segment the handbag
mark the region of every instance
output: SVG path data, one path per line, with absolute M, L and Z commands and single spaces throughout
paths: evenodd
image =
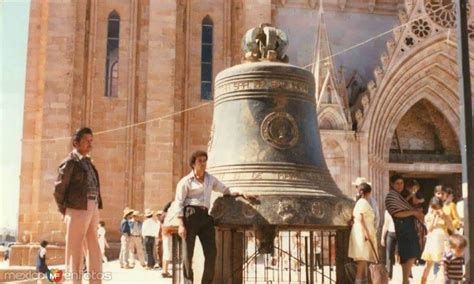
M 369 266 L 370 274 L 372 281 L 372 283 L 381 284 L 388 284 L 389 282 L 388 274 L 384 265 L 380 263 L 379 257 L 371 240 L 370 239 L 368 240 L 376 259 L 376 263 L 372 264 Z

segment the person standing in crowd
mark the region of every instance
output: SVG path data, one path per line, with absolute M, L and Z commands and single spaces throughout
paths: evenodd
M 97 231 L 98 235 L 99 244 L 102 256 L 102 260 L 103 262 L 107 262 L 107 258 L 105 255 L 105 249 L 106 247 L 109 248 L 109 245 L 106 239 L 106 234 L 105 223 L 104 221 L 100 221 L 99 223 L 98 232 Z
M 155 264 L 154 268 L 157 269 L 161 269 L 162 263 L 163 248 L 162 241 L 162 225 L 164 220 L 162 219 L 163 213 L 164 212 L 160 210 L 156 210 L 154 217 L 157 222 L 158 226 L 158 233 L 155 242 L 154 252 L 155 260 Z
M 453 228 L 450 217 L 443 212 L 443 201 L 436 197 L 433 197 L 430 202 L 430 209 L 425 219 L 428 231 L 426 245 L 421 258 L 426 261 L 421 280 L 421 284 L 425 284 L 428 278 L 429 273 L 434 263 L 439 263 L 442 259 L 444 251 L 444 243 L 448 236 L 448 230 Z
M 213 218 L 208 213 L 210 206 L 211 191 L 221 192 L 225 195 L 242 196 L 246 199 L 255 199 L 253 195 L 247 194 L 233 193 L 222 183 L 218 179 L 206 172 L 206 168 L 208 156 L 206 152 L 202 151 L 195 151 L 190 158 L 190 166 L 192 171 L 180 180 L 177 186 L 175 200 L 177 207 L 178 221 L 179 219 L 178 234 L 183 240 L 183 257 L 184 275 L 185 283 L 192 283 L 194 277 L 192 267 L 192 261 L 196 236 L 198 236 L 202 245 L 205 259 L 204 266 L 204 270 L 201 283 L 212 283 L 214 276 L 216 253 L 215 231 Z
M 46 254 L 47 252 L 46 247 L 48 246 L 48 242 L 46 240 L 42 240 L 40 243 L 40 249 L 39 249 L 36 261 L 36 272 L 45 273 L 46 273 L 50 270 L 49 269 L 46 263 Z
M 420 254 L 420 245 L 416 228 L 416 219 L 423 223 L 424 219 L 424 216 L 422 212 L 415 210 L 405 198 L 400 194 L 404 189 L 404 181 L 402 176 L 398 175 L 394 175 L 390 179 L 391 188 L 386 197 L 385 201 L 386 209 L 392 217 L 394 222 L 398 246 L 398 250 L 403 273 L 403 284 L 408 284 L 412 266 Z
M 407 188 L 401 193 L 413 207 L 416 210 L 423 212 L 423 207 L 425 200 L 420 190 L 420 184 L 415 180 L 411 180 L 407 182 Z M 420 251 L 424 251 L 423 250 L 425 246 L 425 242 L 427 231 L 426 227 L 424 223 L 417 220 L 416 219 L 415 224 L 417 233 L 420 246 Z M 423 261 L 420 257 L 416 260 L 418 264 L 423 263 Z
M 463 283 L 463 275 L 464 253 L 466 246 L 467 248 L 467 243 L 466 239 L 462 236 L 457 234 L 454 234 L 449 237 L 449 249 L 444 255 L 442 260 L 443 264 L 442 268 L 445 279 L 445 283 L 450 284 L 459 284 Z
M 458 213 L 460 220 L 461 225 L 457 233 L 461 235 L 463 235 L 464 229 L 464 199 L 460 199 L 456 204 L 456 209 Z
M 377 251 L 376 230 L 374 225 L 375 213 L 369 202 L 372 189 L 370 185 L 366 183 L 362 183 L 358 185 L 359 191 L 359 197 L 353 210 L 353 215 L 354 223 L 351 230 L 349 242 L 349 249 L 348 256 L 356 262 L 357 266 L 355 283 L 357 284 L 368 283 L 367 274 L 368 263 L 377 261 L 374 251 Z
M 446 200 L 444 203 L 443 210 L 446 215 L 450 216 L 453 226 L 455 230 L 459 230 L 463 225 L 463 224 L 457 210 L 456 204 L 454 201 L 454 193 L 453 189 L 448 187 L 447 189 L 446 187 Z
M 397 242 L 395 230 L 395 226 L 391 215 L 385 210 L 384 218 L 384 222 L 382 230 L 381 239 L 381 246 L 386 248 L 386 267 L 390 280 L 393 275 L 393 266 L 395 263 L 395 250 Z
M 321 271 L 323 268 L 323 266 L 321 254 L 321 239 L 320 234 L 323 232 L 317 231 L 316 231 L 314 235 L 314 239 L 315 255 L 315 260 L 314 265 L 318 267 Z
M 59 212 L 63 215 L 66 225 L 65 266 L 65 270 L 71 277 L 73 283 L 80 283 L 83 275 L 82 273 L 83 257 L 82 245 L 85 240 L 87 245 L 88 271 L 90 275 L 90 283 L 101 283 L 101 280 L 94 276 L 102 274 L 102 259 L 97 234 L 97 229 L 99 221 L 99 209 L 103 209 L 100 187 L 99 177 L 98 172 L 88 155 L 92 149 L 93 135 L 91 128 L 84 127 L 77 130 L 73 136 L 73 145 L 74 149 L 63 161 L 59 167 L 59 173 L 55 184 L 54 197 L 58 207 Z
M 380 214 L 378 204 L 374 196 L 374 193 L 372 193 L 369 202 L 375 214 L 374 222 L 375 228 L 379 228 L 380 224 Z M 360 192 L 359 188 L 360 184 L 365 183 L 367 183 L 371 187 L 371 183 L 367 181 L 364 177 L 357 177 L 355 181 L 351 184 L 355 186 L 356 191 L 355 200 L 358 201 Z
M 173 276 L 169 272 L 169 265 L 172 261 L 172 238 L 173 228 L 165 225 L 167 225 L 164 219 L 169 220 L 171 216 L 166 216 L 170 214 L 169 210 L 173 202 L 169 202 L 164 206 L 162 218 L 163 222 L 161 228 L 161 233 L 163 241 L 162 242 L 163 246 L 162 263 L 162 278 L 170 278 Z
M 434 191 L 434 196 L 438 198 L 443 201 L 443 204 L 446 201 L 447 197 L 447 190 L 445 186 L 441 185 L 436 185 Z
M 143 241 L 141 233 L 142 223 L 140 219 L 140 215 L 139 211 L 133 211 L 132 217 L 129 221 L 130 231 L 130 246 L 131 262 L 131 266 L 135 267 L 135 256 L 134 252 L 136 251 L 136 254 L 140 263 L 142 267 L 146 268 L 144 254 Z
M 127 207 L 123 210 L 123 218 L 120 225 L 121 243 L 120 253 L 119 258 L 121 268 L 125 268 L 127 269 L 134 268 L 129 264 L 130 240 L 130 230 L 129 221 L 134 211 L 134 210 Z
M 155 245 L 155 240 L 158 235 L 159 231 L 159 225 L 157 221 L 154 216 L 154 212 L 149 209 L 146 209 L 145 214 L 146 219 L 143 223 L 142 230 L 142 236 L 144 237 L 146 254 L 147 254 L 147 264 L 146 269 L 153 269 L 155 265 L 154 251 Z

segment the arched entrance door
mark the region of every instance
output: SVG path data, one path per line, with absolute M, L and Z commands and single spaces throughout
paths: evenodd
M 461 197 L 461 181 L 460 166 L 461 160 L 458 137 L 445 117 L 428 99 L 421 99 L 410 108 L 403 116 L 399 122 L 393 135 L 389 156 L 389 169 L 392 175 L 393 172 L 401 173 L 408 179 L 416 179 L 421 185 L 421 189 L 427 201 L 433 196 L 433 189 L 435 185 L 440 184 L 453 188 L 457 197 Z

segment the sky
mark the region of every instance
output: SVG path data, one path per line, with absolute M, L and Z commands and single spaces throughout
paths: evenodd
M 26 67 L 26 61 L 30 0 L 0 0 L 0 230 L 5 227 L 15 229 L 17 225 L 21 155 L 21 145 L 23 118 L 23 113 Z

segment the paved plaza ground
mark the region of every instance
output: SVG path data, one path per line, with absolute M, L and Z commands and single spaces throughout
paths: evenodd
M 105 281 L 102 283 L 159 283 L 161 284 L 172 283 L 171 279 L 163 279 L 161 276 L 161 270 L 146 270 L 139 266 L 133 269 L 121 269 L 117 260 L 104 263 L 104 272 L 111 272 L 111 281 Z M 423 266 L 415 266 L 413 269 L 413 279 L 410 283 L 419 283 L 422 274 Z M 394 278 L 389 284 L 396 284 L 401 283 L 401 266 L 397 265 L 394 268 Z M 30 281 L 8 282 L 11 283 L 26 283 L 30 284 L 37 283 L 51 283 L 47 279 L 42 281 Z M 7 267 L 10 269 L 21 269 L 25 271 L 28 269 L 34 269 L 31 267 L 28 268 L 24 267 Z M 0 272 L 7 268 L 6 263 L 0 263 Z M 244 283 L 267 283 L 263 281 L 250 281 Z M 306 283 L 305 281 L 301 281 L 293 280 L 291 283 Z M 258 265 L 256 269 L 264 269 L 263 265 Z M 196 273 L 202 274 L 201 269 L 197 268 Z M 434 283 L 434 279 L 432 277 L 427 283 Z M 55 266 L 54 268 L 62 269 L 64 266 Z M 283 281 L 279 283 L 290 283 L 287 281 Z M 297 279 L 295 271 L 295 277 L 292 279 Z M 324 283 L 330 283 L 329 281 L 325 281 Z M 317 283 L 323 283 L 319 280 Z

